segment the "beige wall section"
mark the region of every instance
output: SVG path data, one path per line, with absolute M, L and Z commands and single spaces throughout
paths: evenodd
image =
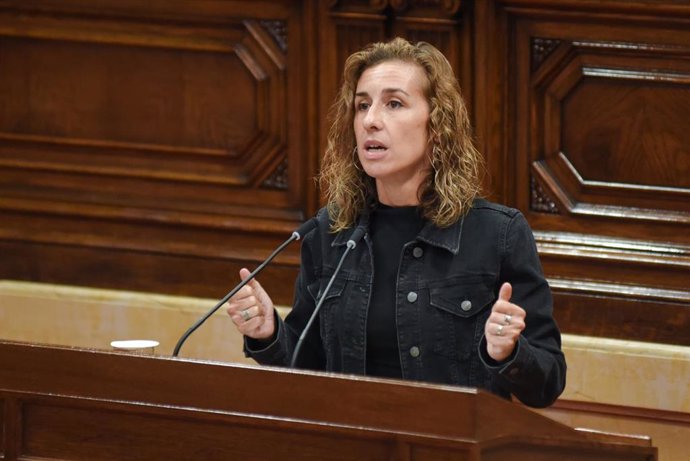
M 685 441 L 690 440 L 690 348 L 564 335 L 563 344 L 569 367 L 567 388 L 561 400 L 578 403 L 605 405 L 583 410 L 556 407 L 540 411 L 571 426 L 621 433 L 650 435 L 660 452 L 659 461 L 686 461 L 690 459 Z M 38 284 L 26 282 L 0 281 L 0 338 L 13 340 L 103 349 L 110 349 L 110 341 L 118 339 L 153 339 L 161 342 L 155 354 L 170 355 L 180 337 L 188 327 L 215 305 L 216 300 Z M 251 363 L 241 352 L 241 338 L 221 308 L 190 337 L 181 350 L 180 356 L 208 360 Z M 636 409 L 630 414 L 625 413 L 625 406 Z
M 659 449 L 659 461 L 690 461 L 690 450 L 687 443 L 690 438 L 690 348 L 686 347 L 568 335 L 563 335 L 563 348 L 568 364 L 568 381 L 566 389 L 561 399 L 569 402 L 568 408 L 553 407 L 539 412 L 573 427 L 583 427 L 610 432 L 651 436 L 653 442 Z
M 178 340 L 188 328 L 215 305 L 217 300 L 51 285 L 26 282 L 0 281 L 0 338 L 12 340 L 101 349 L 110 349 L 111 340 L 148 339 L 159 341 L 160 346 L 155 350 L 156 354 L 171 355 Z M 254 362 L 244 357 L 241 349 L 241 337 L 222 307 L 187 339 L 178 354 L 183 357 L 232 362 Z
M 630 406 L 676 412 L 690 413 L 690 347 L 675 346 L 569 335 L 563 335 L 563 350 L 567 357 L 568 367 L 567 389 L 562 398 L 575 401 L 604 403 L 613 405 Z

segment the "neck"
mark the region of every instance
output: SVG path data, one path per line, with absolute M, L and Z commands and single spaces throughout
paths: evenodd
M 377 197 L 379 202 L 392 207 L 411 206 L 416 206 L 420 204 L 418 193 L 421 184 L 417 181 L 408 181 L 398 184 L 393 184 L 390 182 L 384 182 L 376 180 Z

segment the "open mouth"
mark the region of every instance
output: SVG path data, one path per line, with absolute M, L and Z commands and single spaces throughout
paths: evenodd
M 367 141 L 364 145 L 364 150 L 369 154 L 375 156 L 384 152 L 388 149 L 386 145 L 376 141 Z

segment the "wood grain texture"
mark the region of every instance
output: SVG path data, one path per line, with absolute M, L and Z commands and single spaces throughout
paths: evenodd
M 690 341 L 690 136 L 686 127 L 690 114 L 690 5 L 679 1 L 508 0 L 464 1 L 397 0 L 138 2 L 134 0 L 70 1 L 1 0 L 0 11 L 0 277 L 208 297 L 221 296 L 236 282 L 239 267 L 254 268 L 303 221 L 316 211 L 324 200 L 314 183 L 329 124 L 328 112 L 338 87 L 344 58 L 367 43 L 400 35 L 414 41 L 426 40 L 443 50 L 456 72 L 473 118 L 478 146 L 487 160 L 487 197 L 522 210 L 533 228 L 546 273 L 553 286 L 559 323 L 564 332 L 688 345 Z M 290 305 L 300 246 L 293 245 L 261 276 L 277 304 Z
M 0 401 L 13 402 L 4 406 L 2 421 L 19 431 L 3 431 L 6 444 L 14 447 L 3 454 L 5 459 L 31 458 L 68 460 L 87 459 L 111 460 L 128 459 L 153 461 L 174 458 L 226 459 L 240 457 L 263 460 L 288 459 L 311 460 L 447 459 L 502 460 L 507 450 L 516 461 L 533 459 L 545 450 L 553 456 L 567 454 L 572 461 L 621 459 L 655 461 L 657 450 L 649 441 L 603 434 L 596 439 L 480 390 L 420 384 L 206 362 L 0 342 Z M 280 390 L 289 390 L 289 398 Z
M 541 257 L 555 296 L 555 314 L 563 331 L 579 334 L 686 345 L 690 343 L 687 317 L 690 312 L 690 292 L 686 281 L 690 279 L 690 207 L 688 131 L 690 81 L 688 72 L 690 8 L 677 2 L 646 2 L 646 11 L 636 2 L 597 2 L 580 1 L 544 2 L 528 1 L 476 2 L 477 15 L 494 34 L 478 34 L 478 51 L 488 54 L 489 69 L 475 69 L 477 81 L 483 76 L 478 97 L 494 106 L 476 112 L 476 122 L 487 157 L 496 198 L 524 211 L 534 231 Z M 498 94 L 481 94 L 492 87 Z
M 315 118 L 302 81 L 304 71 L 315 63 L 297 52 L 313 32 L 314 24 L 306 19 L 311 5 L 287 5 L 283 2 L 156 2 L 143 6 L 135 2 L 104 2 L 94 9 L 90 2 L 0 2 L 0 188 L 0 233 L 5 250 L 2 277 L 198 295 L 217 293 L 236 281 L 238 268 L 257 264 L 316 208 L 316 193 L 306 178 L 315 175 L 315 152 L 304 154 L 309 131 L 307 120 Z M 292 283 L 282 284 L 296 275 L 296 249 L 291 249 L 292 255 L 283 261 L 286 276 L 266 275 L 278 288 L 277 301 L 289 304 Z M 187 269 L 202 266 L 204 258 L 212 268 L 214 258 L 233 270 L 205 281 Z M 298 107 L 299 124 L 289 118 Z

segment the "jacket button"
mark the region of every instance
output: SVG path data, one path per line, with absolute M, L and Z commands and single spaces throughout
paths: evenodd
M 407 296 L 407 300 L 412 303 L 416 301 L 418 297 L 417 293 L 413 292 L 409 292 Z
M 424 252 L 424 250 L 420 247 L 415 247 L 413 250 L 413 256 L 416 258 L 420 258 L 423 256 Z
M 471 301 L 467 300 L 463 300 L 460 306 L 462 310 L 466 312 L 472 309 L 472 305 Z
M 420 354 L 420 349 L 416 346 L 414 346 L 410 348 L 409 352 L 411 356 L 415 358 L 419 356 Z

